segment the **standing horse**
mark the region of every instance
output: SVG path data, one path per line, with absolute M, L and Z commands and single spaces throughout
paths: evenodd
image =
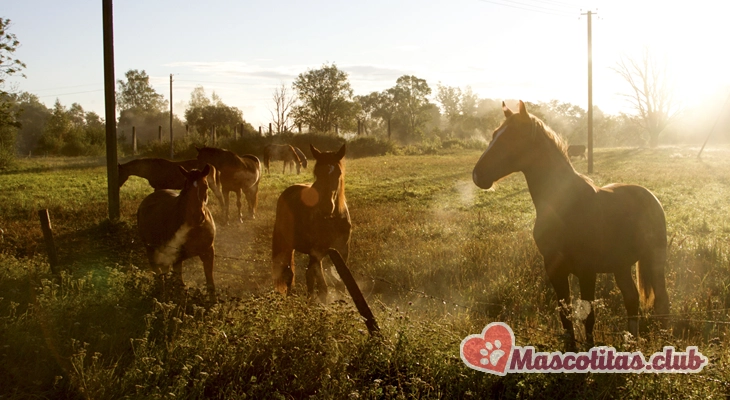
M 665 215 L 661 204 L 651 192 L 640 186 L 624 184 L 614 184 L 598 187 L 574 170 L 565 152 L 565 147 L 561 139 L 541 121 L 527 112 L 524 102 L 520 101 L 518 113 L 514 113 L 502 103 L 505 120 L 494 132 L 491 142 L 474 167 L 473 180 L 478 187 L 488 189 L 498 180 L 514 172 L 523 171 L 536 211 L 536 218 L 533 237 L 543 258 L 547 274 L 560 303 L 570 305 L 569 273 L 578 276 L 582 300 L 593 301 L 597 273 L 613 273 L 617 284 L 623 295 L 628 317 L 628 331 L 637 336 L 640 299 L 648 308 L 653 301 L 656 314 L 665 315 L 669 313 L 669 300 L 665 285 L 664 267 L 666 263 L 667 247 Z M 560 318 L 565 331 L 566 343 L 570 349 L 575 346 L 574 330 L 565 307 L 561 307 Z M 586 336 L 589 345 L 593 344 L 594 311 L 592 307 L 585 322 Z M 637 262 L 638 291 L 630 269 Z
M 121 188 L 128 179 L 132 175 L 141 177 L 147 179 L 150 186 L 156 190 L 163 189 L 170 189 L 181 190 L 186 182 L 185 176 L 180 173 L 179 165 L 183 167 L 187 170 L 204 168 L 205 164 L 195 159 L 180 161 L 172 161 L 160 158 L 139 158 L 123 164 L 118 164 L 119 187 Z M 217 179 L 218 172 L 215 168 L 211 166 L 210 173 L 207 180 L 211 183 L 210 187 L 222 207 L 224 203 L 219 183 Z
M 139 233 L 146 248 L 149 261 L 153 270 L 159 274 L 168 272 L 172 265 L 174 275 L 182 284 L 182 261 L 197 255 L 203 263 L 208 293 L 215 302 L 215 288 L 213 278 L 214 259 L 215 255 L 214 242 L 216 230 L 211 214 L 206 205 L 208 198 L 208 188 L 207 177 L 212 170 L 207 164 L 201 171 L 195 169 L 188 171 L 182 167 L 177 167 L 186 180 L 179 194 L 171 190 L 157 190 L 145 198 L 138 208 L 137 217 Z
M 315 293 L 315 282 L 321 301 L 326 302 L 327 288 L 322 269 L 322 261 L 330 248 L 335 248 L 346 262 L 348 256 L 351 221 L 345 198 L 344 165 L 342 161 L 346 151 L 345 144 L 336 152 L 321 152 L 310 144 L 311 151 L 316 161 L 314 168 L 315 182 L 310 185 L 302 184 L 290 186 L 278 198 L 272 245 L 272 269 L 275 288 L 282 293 L 292 293 L 295 275 L 294 250 L 309 255 L 309 262 L 306 273 L 308 292 L 311 298 Z
M 238 216 L 239 222 L 243 222 L 241 210 L 242 205 L 241 198 L 242 192 L 245 196 L 248 204 L 249 215 L 253 220 L 256 211 L 260 173 L 260 163 L 258 158 L 252 155 L 247 155 L 239 156 L 229 150 L 207 147 L 197 148 L 198 153 L 197 160 L 212 165 L 219 170 L 220 181 L 224 203 L 224 224 L 228 223 L 229 193 L 233 190 L 236 194 L 237 198 Z
M 300 157 L 293 146 L 289 145 L 280 145 L 272 144 L 266 146 L 264 149 L 264 166 L 267 173 L 269 173 L 269 169 L 270 161 L 281 160 L 283 161 L 283 173 L 285 173 L 287 165 L 289 166 L 291 172 L 293 172 L 293 168 L 296 163 L 297 173 L 298 175 L 300 173 L 301 165 Z

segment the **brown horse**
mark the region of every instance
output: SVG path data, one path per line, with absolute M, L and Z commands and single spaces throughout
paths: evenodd
M 182 167 L 178 167 L 185 180 L 182 190 L 178 193 L 171 190 L 157 190 L 145 198 L 138 208 L 137 217 L 139 233 L 146 248 L 149 261 L 153 270 L 159 274 L 168 272 L 172 265 L 174 275 L 182 284 L 182 261 L 197 256 L 203 263 L 208 293 L 215 302 L 215 288 L 213 278 L 214 259 L 215 255 L 214 242 L 216 230 L 211 214 L 206 205 L 208 198 L 208 188 L 207 177 L 212 170 L 207 164 L 201 171 L 195 169 L 188 171 Z
M 518 113 L 514 113 L 502 103 L 505 120 L 494 132 L 491 142 L 474 167 L 473 180 L 478 187 L 488 189 L 498 180 L 514 172 L 523 171 L 536 211 L 536 218 L 533 237 L 543 258 L 547 274 L 560 302 L 566 305 L 570 305 L 569 273 L 578 276 L 582 300 L 593 301 L 597 273 L 613 273 L 617 284 L 623 295 L 628 317 L 628 331 L 637 336 L 640 299 L 648 307 L 654 302 L 655 313 L 666 316 L 669 311 L 669 300 L 665 285 L 664 269 L 666 264 L 667 246 L 665 215 L 661 204 L 651 192 L 640 186 L 614 183 L 600 188 L 575 171 L 566 154 L 562 140 L 540 120 L 527 112 L 524 102 L 520 101 Z M 566 307 L 561 307 L 560 317 L 565 333 L 566 343 L 570 349 L 575 346 L 574 332 Z M 586 336 L 589 346 L 593 343 L 594 312 L 592 308 L 585 322 Z M 630 269 L 637 262 L 638 291 Z
M 567 149 L 567 154 L 569 158 L 575 157 L 579 157 L 585 159 L 586 159 L 586 146 L 584 145 L 569 145 Z
M 180 173 L 179 165 L 188 170 L 196 169 L 200 170 L 205 167 L 205 164 L 195 159 L 179 161 L 172 161 L 160 158 L 139 158 L 123 164 L 118 164 L 119 187 L 121 188 L 128 179 L 132 175 L 141 177 L 147 179 L 150 186 L 156 190 L 163 189 L 170 189 L 181 190 L 186 182 L 185 176 Z M 220 204 L 223 205 L 223 199 L 219 183 L 217 179 L 218 172 L 212 165 L 208 179 L 210 187 Z
M 293 293 L 295 270 L 293 254 L 294 250 L 309 255 L 309 262 L 306 273 L 308 292 L 311 298 L 315 295 L 315 282 L 321 299 L 325 303 L 327 295 L 327 288 L 322 269 L 322 261 L 330 248 L 335 248 L 346 262 L 348 256 L 351 221 L 345 198 L 344 165 L 342 161 L 346 151 L 345 144 L 336 152 L 321 152 L 310 145 L 312 153 L 316 161 L 314 168 L 315 182 L 310 185 L 301 184 L 288 187 L 278 198 L 272 245 L 272 269 L 275 288 L 282 293 Z
M 235 192 L 237 197 L 238 217 L 239 221 L 243 222 L 241 210 L 242 205 L 241 198 L 242 192 L 245 196 L 248 204 L 249 215 L 251 219 L 255 218 L 258 194 L 258 190 L 260 175 L 260 163 L 258 158 L 252 155 L 247 155 L 239 156 L 229 150 L 207 147 L 197 148 L 198 153 L 197 160 L 212 165 L 219 170 L 220 181 L 224 203 L 224 224 L 228 223 L 229 195 L 231 191 Z
M 285 173 L 287 165 L 289 166 L 291 172 L 293 172 L 293 168 L 296 163 L 297 173 L 298 175 L 300 172 L 302 163 L 298 154 L 293 146 L 289 145 L 280 145 L 272 144 L 266 146 L 264 149 L 264 166 L 267 173 L 269 173 L 269 169 L 270 161 L 281 160 L 283 161 L 283 173 Z
M 302 168 L 306 169 L 308 165 L 308 161 L 305 155 L 302 150 L 295 146 L 292 146 L 299 158 L 301 165 Z M 297 171 L 298 175 L 299 173 L 299 168 Z

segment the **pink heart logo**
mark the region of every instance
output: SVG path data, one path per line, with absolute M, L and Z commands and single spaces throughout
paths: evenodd
M 468 367 L 481 371 L 503 376 L 506 374 L 506 369 L 512 356 L 512 350 L 514 346 L 514 336 L 513 332 L 509 326 L 502 322 L 494 322 L 487 325 L 484 329 L 481 334 L 476 334 L 470 335 L 463 339 L 460 346 L 460 350 L 461 358 Z

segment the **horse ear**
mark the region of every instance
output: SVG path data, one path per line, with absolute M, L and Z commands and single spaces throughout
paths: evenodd
M 310 149 L 314 158 L 317 159 L 321 154 L 321 152 L 315 147 L 310 143 Z
M 504 101 L 502 103 L 502 109 L 506 118 L 512 116 L 513 114 L 513 113 L 506 105 Z
M 184 176 L 187 178 L 188 174 L 188 171 L 182 166 L 178 166 L 180 171 L 183 175 Z
M 345 156 L 346 152 L 346 143 L 343 143 L 343 144 L 336 154 L 337 159 L 340 160 Z
M 208 176 L 210 172 L 210 164 L 207 164 L 206 162 L 206 164 L 202 171 L 203 176 Z
M 526 107 L 523 101 L 521 99 L 519 102 L 519 113 L 525 116 L 527 116 L 529 115 L 526 109 Z

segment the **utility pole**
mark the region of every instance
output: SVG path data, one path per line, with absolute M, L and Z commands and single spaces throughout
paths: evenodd
M 590 10 L 581 15 L 587 15 L 587 43 L 588 65 L 588 103 L 587 118 L 588 122 L 587 135 L 587 150 L 588 154 L 587 156 L 588 172 L 589 174 L 593 173 L 593 114 L 592 71 L 592 23 L 591 18 L 593 14 Z
M 169 121 L 170 127 L 170 160 L 172 160 L 174 156 L 173 135 L 173 74 L 170 74 L 170 123 Z
M 112 0 L 103 0 L 102 8 L 103 18 L 103 39 L 105 103 L 105 121 L 106 143 L 107 172 L 108 184 L 108 209 L 110 221 L 118 221 L 120 217 L 120 206 L 118 176 L 117 141 L 116 132 L 116 117 L 114 63 L 113 30 L 113 9 Z

